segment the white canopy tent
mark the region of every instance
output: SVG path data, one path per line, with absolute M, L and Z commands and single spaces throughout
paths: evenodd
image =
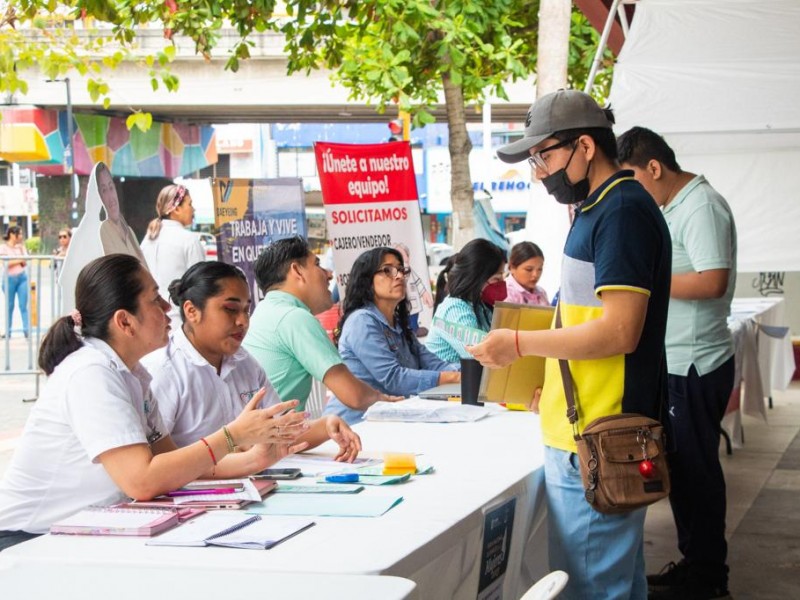
M 738 268 L 740 272 L 777 271 L 800 271 L 800 70 L 800 0 L 642 0 L 636 4 L 636 13 L 615 69 L 610 101 L 618 121 L 614 131 L 618 134 L 637 124 L 661 133 L 673 147 L 683 170 L 705 174 L 712 185 L 728 199 L 737 221 L 739 239 Z

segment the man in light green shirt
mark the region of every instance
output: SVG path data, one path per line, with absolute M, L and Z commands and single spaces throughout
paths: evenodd
M 672 278 L 665 344 L 669 377 L 669 418 L 671 446 L 670 462 L 672 483 L 670 500 L 678 534 L 678 547 L 684 559 L 671 564 L 658 575 L 647 576 L 650 600 L 667 598 L 696 599 L 729 597 L 727 555 L 725 534 L 726 488 L 718 454 L 722 419 L 733 387 L 734 369 L 734 346 L 727 322 L 735 286 L 737 241 L 734 217 L 725 199 L 711 187 L 703 176 L 682 171 L 672 150 L 658 134 L 636 126 L 618 138 L 620 163 L 634 171 L 635 176 L 661 208 L 672 238 Z
M 300 401 L 299 410 L 304 410 L 312 385 L 312 377 L 322 382 L 347 406 L 363 411 L 378 400 L 393 401 L 401 398 L 382 394 L 356 378 L 342 362 L 337 350 L 314 315 L 329 309 L 333 305 L 328 283 L 332 277 L 330 271 L 321 267 L 319 259 L 310 249 L 306 241 L 299 236 L 274 242 L 266 248 L 256 261 L 255 274 L 259 288 L 267 295 L 255 308 L 243 346 L 258 360 L 281 400 L 296 399 Z

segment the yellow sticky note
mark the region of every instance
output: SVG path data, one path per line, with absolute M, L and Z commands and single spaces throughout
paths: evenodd
M 400 475 L 408 473 L 412 474 L 416 473 L 416 462 L 415 455 L 411 453 L 384 453 L 384 460 L 383 475 Z

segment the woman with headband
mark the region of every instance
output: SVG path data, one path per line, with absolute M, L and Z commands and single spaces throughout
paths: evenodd
M 164 299 L 169 299 L 168 286 L 174 279 L 180 279 L 189 267 L 204 260 L 204 252 L 198 235 L 185 229 L 192 224 L 194 217 L 194 210 L 191 197 L 187 189 L 180 185 L 168 185 L 161 190 L 156 201 L 156 210 L 157 218 L 151 221 L 141 246 L 148 267 L 159 287 L 159 292 Z M 181 325 L 177 309 L 173 304 L 169 314 L 175 326 Z

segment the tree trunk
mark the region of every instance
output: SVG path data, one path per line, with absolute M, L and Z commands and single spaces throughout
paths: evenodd
M 572 4 L 571 0 L 540 0 L 537 58 L 537 72 L 536 93 L 538 98 L 544 95 L 566 87 L 569 43 Z
M 461 87 L 453 83 L 448 73 L 443 75 L 443 83 L 447 116 L 449 137 L 449 152 L 451 164 L 451 186 L 453 245 L 457 251 L 473 238 L 474 234 L 473 201 L 473 190 L 469 162 L 469 156 L 472 146 L 467 130 L 465 116 L 465 105 Z

